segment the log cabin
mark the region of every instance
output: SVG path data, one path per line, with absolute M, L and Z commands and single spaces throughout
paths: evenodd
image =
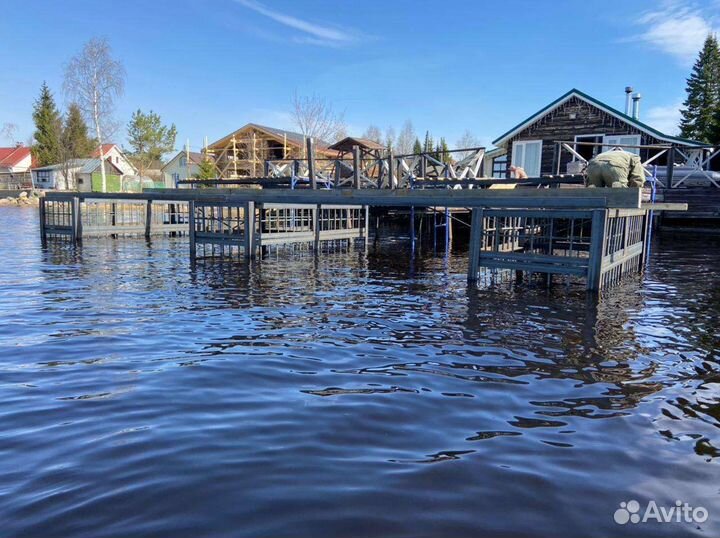
M 557 141 L 572 142 L 575 150 L 584 158 L 590 160 L 594 155 L 614 146 L 666 146 L 670 144 L 689 150 L 703 146 L 699 142 L 665 134 L 639 120 L 639 100 L 633 107 L 633 114 L 627 105 L 624 113 L 577 89 L 573 89 L 514 126 L 492 142 L 505 152 L 498 152 L 496 159 L 505 156 L 507 163 L 524 168 L 531 178 L 545 175 L 573 173 L 577 170 L 573 163 L 578 159 L 568 151 L 559 151 Z M 644 162 L 659 149 L 626 147 L 627 151 L 639 153 Z M 654 164 L 665 165 L 664 156 L 660 156 Z M 632 89 L 627 88 L 628 103 Z

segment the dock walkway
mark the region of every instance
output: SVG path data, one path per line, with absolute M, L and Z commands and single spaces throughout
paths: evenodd
M 368 241 L 369 207 L 404 208 L 464 208 L 472 213 L 467 277 L 469 282 L 477 281 L 479 268 L 573 275 L 584 278 L 588 290 L 599 290 L 620 280 L 624 275 L 640 271 L 644 265 L 648 231 L 648 212 L 654 208 L 641 203 L 641 189 L 557 189 L 475 190 L 430 189 L 410 190 L 336 189 L 299 190 L 281 189 L 177 189 L 142 193 L 48 193 L 40 202 L 41 240 L 59 236 L 78 243 L 85 237 L 101 235 L 143 235 L 188 233 L 191 258 L 206 255 L 241 255 L 251 259 L 265 245 L 305 242 L 312 243 L 317 252 L 323 241 L 352 240 Z M 663 210 L 683 209 L 683 205 L 663 204 Z

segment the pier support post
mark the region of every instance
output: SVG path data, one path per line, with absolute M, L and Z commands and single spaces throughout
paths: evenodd
M 189 201 L 188 214 L 189 228 L 188 232 L 189 238 L 190 258 L 193 262 L 196 258 L 196 245 L 195 230 L 196 226 L 195 219 L 195 201 L 191 200 Z
M 152 200 L 148 199 L 146 203 L 145 222 L 145 235 L 146 239 L 149 239 L 151 235 L 152 219 Z
M 364 225 L 363 223 L 364 229 L 364 246 L 367 247 L 369 240 L 369 222 L 370 224 L 369 206 L 365 205 L 363 209 L 364 219 Z
M 601 286 L 602 266 L 604 251 L 606 233 L 607 213 L 607 209 L 597 209 L 592 211 L 591 236 L 590 241 L 587 280 L 586 290 L 599 291 Z
M 353 186 L 356 190 L 361 188 L 360 175 L 360 150 L 359 146 L 355 145 L 353 147 Z
M 469 249 L 469 255 L 467 281 L 470 283 L 477 281 L 477 276 L 480 257 L 480 252 L 482 248 L 483 228 L 483 208 L 473 208 L 471 215 L 471 227 Z
M 316 254 L 319 252 L 320 246 L 321 220 L 322 216 L 322 208 L 319 203 L 313 211 L 314 238 L 313 248 Z
M 410 222 L 410 235 L 411 247 L 414 252 L 415 248 L 416 239 L 415 234 L 415 207 L 411 205 L 410 210 L 410 214 L 409 218 Z
M 46 222 L 46 209 L 45 200 L 44 196 L 39 198 L 39 220 L 41 243 L 44 247 L 47 241 Z
M 255 225 L 255 204 L 252 200 L 245 203 L 244 210 L 244 255 L 246 259 L 255 259 L 255 245 L 254 241 Z
M 81 227 L 80 201 L 79 197 L 76 196 L 72 198 L 71 207 L 71 237 L 73 244 L 77 244 L 81 239 L 82 232 Z

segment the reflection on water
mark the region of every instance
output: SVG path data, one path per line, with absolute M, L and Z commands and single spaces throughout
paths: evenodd
M 0 209 L 2 229 L 17 230 L 1 240 L 0 294 L 0 462 L 3 530 L 6 536 L 94 536 L 163 535 L 186 536 L 558 536 L 717 535 L 720 530 L 718 477 L 720 408 L 718 361 L 720 314 L 718 245 L 710 240 L 660 240 L 646 275 L 628 281 L 597 300 L 578 287 L 504 284 L 468 288 L 463 277 L 467 261 L 462 251 L 446 257 L 419 252 L 413 259 L 401 239 L 388 238 L 368 251 L 337 248 L 317 258 L 307 251 L 281 251 L 253 263 L 205 261 L 190 266 L 184 239 L 89 240 L 78 250 L 55 242 L 40 250 L 33 210 Z M 701 527 L 685 524 L 620 527 L 611 520 L 619 501 L 652 499 L 670 506 L 677 499 L 708 508 L 711 517 Z

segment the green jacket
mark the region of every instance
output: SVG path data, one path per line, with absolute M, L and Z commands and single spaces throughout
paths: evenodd
M 612 150 L 601 153 L 591 160 L 601 165 L 610 165 L 619 176 L 627 178 L 629 187 L 643 187 L 645 180 L 645 173 L 639 156 L 625 151 Z

